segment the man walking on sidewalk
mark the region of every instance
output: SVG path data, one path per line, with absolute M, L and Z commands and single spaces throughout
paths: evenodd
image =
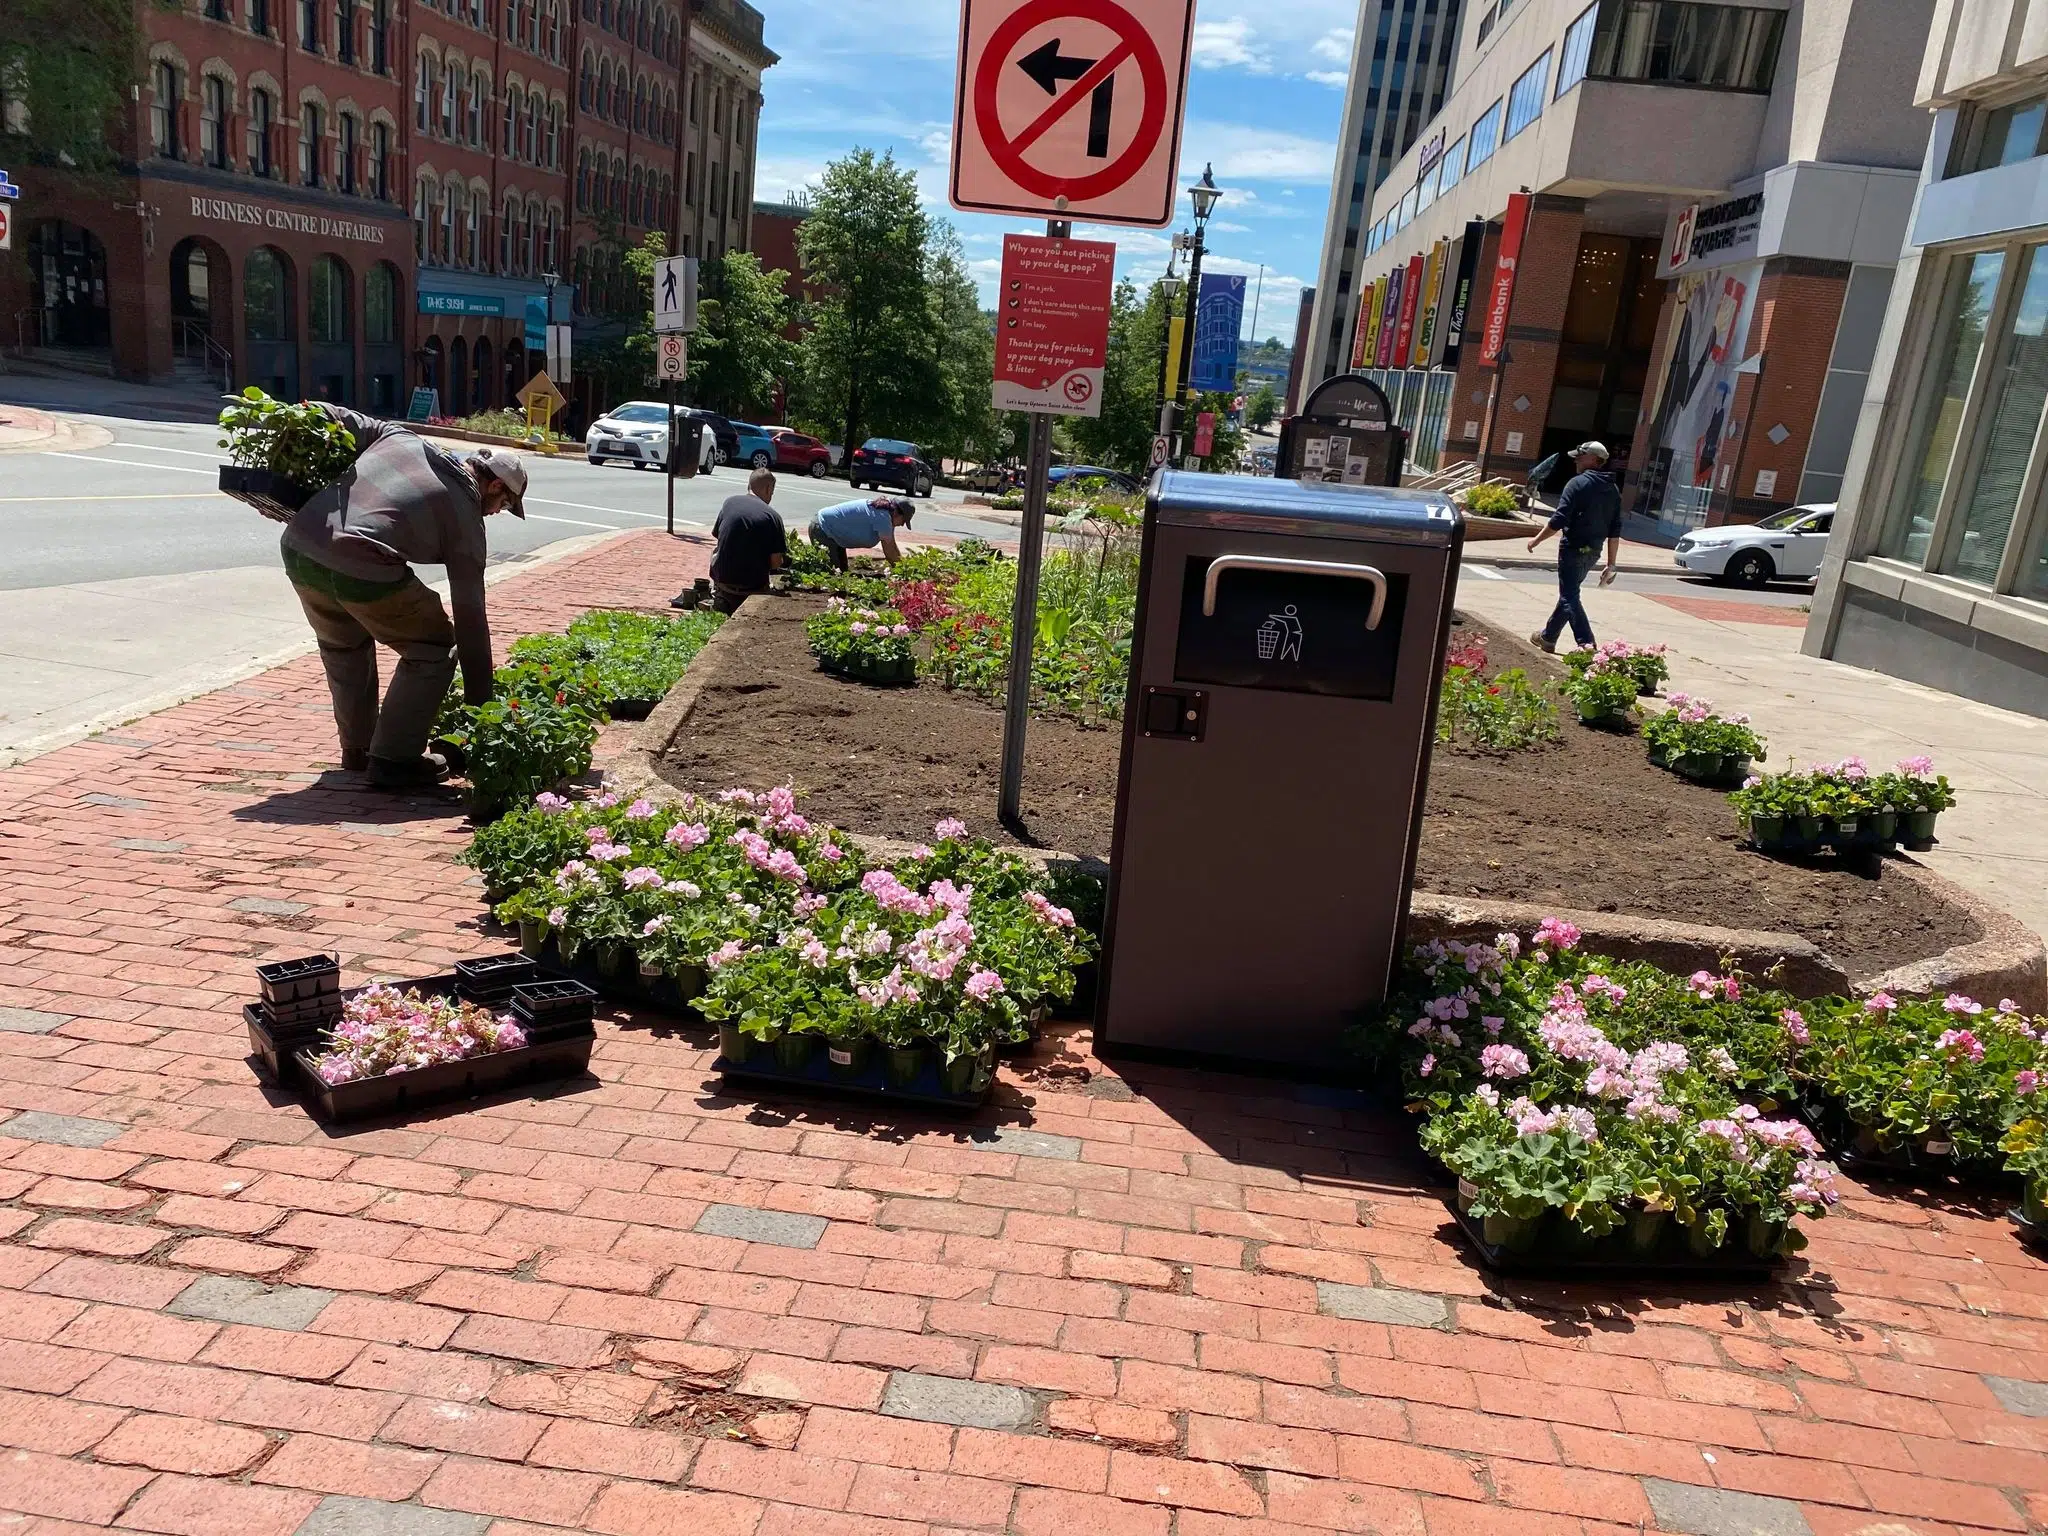
M 400 426 L 327 403 L 322 408 L 353 433 L 361 453 L 350 471 L 312 497 L 290 521 L 282 537 L 283 561 L 318 643 L 333 703 L 345 770 L 368 773 L 372 787 L 401 790 L 435 783 L 447 774 L 444 763 L 424 751 L 460 656 L 465 699 L 480 704 L 492 697 L 493 665 L 482 578 L 488 549 L 483 518 L 505 509 L 524 519 L 525 465 L 509 450 L 487 448 L 461 460 Z M 410 567 L 438 563 L 447 568 L 454 619 L 452 624 L 438 597 Z M 376 646 L 381 643 L 399 655 L 381 710 L 378 704 Z
M 1598 562 L 1602 543 L 1606 545 L 1606 571 L 1602 583 L 1611 580 L 1618 563 L 1622 510 L 1618 489 L 1604 468 L 1610 456 L 1604 444 L 1591 440 L 1573 450 L 1572 457 L 1578 472 L 1566 485 L 1545 528 L 1528 542 L 1532 552 L 1555 533 L 1561 538 L 1558 560 L 1559 601 L 1542 628 L 1529 639 L 1545 653 L 1554 653 L 1559 636 L 1568 622 L 1577 646 L 1592 647 L 1596 639 L 1580 595 L 1583 581 Z

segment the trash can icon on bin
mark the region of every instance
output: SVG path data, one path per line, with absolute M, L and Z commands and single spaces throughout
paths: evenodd
M 1343 1030 L 1387 993 L 1409 896 L 1464 523 L 1445 496 L 1384 487 L 1166 471 L 1155 479 L 1147 504 L 1096 1022 L 1101 1050 L 1258 1060 L 1314 1069 L 1338 1064 Z

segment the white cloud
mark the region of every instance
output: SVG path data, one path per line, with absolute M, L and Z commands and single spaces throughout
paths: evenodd
M 1196 66 L 1207 69 L 1239 67 L 1256 74 L 1270 73 L 1272 67 L 1268 50 L 1254 43 L 1252 24 L 1240 15 L 1217 21 L 1196 21 L 1193 32 L 1192 60 Z
M 1330 184 L 1335 157 L 1335 144 L 1281 130 L 1190 118 L 1183 142 L 1183 170 L 1210 164 L 1219 183 L 1243 180 Z M 1192 180 L 1200 171 L 1193 171 L 1183 179 Z
M 1242 234 L 1251 232 L 1250 226 L 1219 220 L 1212 220 L 1208 227 L 1212 232 Z
M 1325 71 L 1317 70 L 1305 72 L 1304 78 L 1313 83 L 1338 88 L 1344 87 L 1349 79 L 1346 71 Z
M 765 201 L 777 200 L 814 182 L 822 175 L 826 162 L 821 158 L 765 156 L 757 163 L 755 180 L 756 196 Z
M 1350 26 L 1332 29 L 1316 40 L 1311 49 L 1318 57 L 1348 65 L 1352 56 L 1355 31 Z
M 934 164 L 950 166 L 951 153 L 951 128 L 949 124 L 928 125 L 918 136 L 917 142 L 926 152 Z

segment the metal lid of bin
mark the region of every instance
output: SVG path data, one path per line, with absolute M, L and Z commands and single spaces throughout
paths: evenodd
M 1325 482 L 1168 470 L 1157 475 L 1148 500 L 1159 524 L 1341 538 L 1364 538 L 1447 547 L 1458 540 L 1463 516 L 1444 493 L 1377 486 L 1350 486 Z

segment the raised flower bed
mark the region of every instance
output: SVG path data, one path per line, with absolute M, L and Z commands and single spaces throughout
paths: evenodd
M 708 607 L 674 618 L 627 611 L 594 610 L 577 617 L 562 635 L 527 635 L 512 644 L 511 661 L 550 664 L 561 670 L 579 672 L 585 685 L 601 699 L 612 719 L 644 720 L 677 681 L 723 619 Z

